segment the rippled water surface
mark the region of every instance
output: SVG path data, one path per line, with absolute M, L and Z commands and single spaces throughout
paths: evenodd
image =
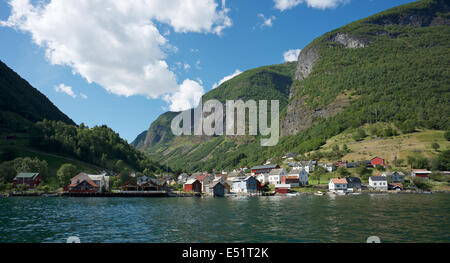
M 418 195 L 400 194 L 402 195 L 371 195 L 327 197 L 306 195 L 299 197 L 251 197 L 215 199 L 211 198 L 39 198 L 0 198 L 0 242 L 65 242 L 69 236 L 79 236 L 82 242 L 364 242 L 370 236 L 379 236 L 383 242 L 450 242 L 450 194 Z

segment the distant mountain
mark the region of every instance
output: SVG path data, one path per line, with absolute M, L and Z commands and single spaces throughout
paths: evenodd
M 290 87 L 293 82 L 293 77 L 296 63 L 284 63 L 284 64 L 261 67 L 244 72 L 236 77 L 224 83 L 217 88 L 212 90 L 203 96 L 203 101 L 207 101 L 211 99 L 215 99 L 224 102 L 227 100 L 236 100 L 241 99 L 245 101 L 252 99 L 256 101 L 261 100 L 266 100 L 275 99 L 280 100 L 280 108 L 287 108 Z M 166 112 L 159 117 L 151 126 L 149 130 L 142 133 L 131 143 L 140 150 L 146 150 L 151 147 L 170 141 L 173 137 L 170 127 L 172 119 L 179 114 L 176 112 Z
M 250 70 L 226 82 L 218 88 L 204 95 L 203 101 L 214 98 L 222 101 L 228 99 L 279 99 L 281 107 L 281 141 L 276 147 L 261 147 L 255 137 L 205 137 L 191 136 L 173 137 L 170 133 L 170 120 L 165 116 L 155 122 L 146 134 L 146 140 L 138 146 L 154 160 L 168 162 L 170 167 L 189 170 L 221 169 L 261 163 L 269 158 L 281 156 L 287 152 L 305 153 L 319 149 L 328 139 L 345 131 L 350 132 L 366 124 L 387 123 L 400 133 L 409 133 L 418 128 L 441 130 L 450 129 L 450 105 L 449 67 L 448 52 L 450 48 L 450 2 L 443 0 L 424 0 L 397 7 L 349 24 L 317 38 L 301 51 L 297 64 L 284 64 Z
M 32 123 L 45 119 L 59 121 L 69 124 L 76 125 L 69 117 L 62 112 L 44 95 L 36 89 L 31 86 L 27 81 L 22 78 L 5 64 L 0 60 L 0 131 L 24 131 Z

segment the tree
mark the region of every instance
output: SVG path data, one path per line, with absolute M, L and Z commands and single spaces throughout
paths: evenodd
M 373 173 L 366 167 L 367 166 L 363 164 L 358 167 L 357 168 L 357 173 L 360 177 L 364 179 L 368 179 L 368 177 Z
M 114 167 L 116 171 L 121 172 L 126 166 L 125 162 L 123 160 L 119 160 L 115 163 L 115 167 Z
M 433 144 L 431 145 L 434 150 L 437 151 L 439 151 L 437 150 L 441 147 L 440 146 L 438 143 L 434 142 L 435 143 L 431 143 Z
M 41 177 L 44 182 L 48 182 L 48 175 L 49 177 L 48 170 L 48 165 L 46 161 L 45 160 L 41 161 L 37 158 L 32 158 L 34 159 L 27 157 L 23 158 L 16 158 L 13 162 L 13 163 L 16 173 L 39 173 Z
M 61 186 L 64 186 L 69 184 L 71 179 L 72 178 L 76 176 L 79 172 L 78 168 L 72 164 L 64 164 L 58 169 L 57 174 L 57 176 Z
M 446 131 L 444 134 L 445 139 L 448 141 L 450 141 L 450 131 Z
M 343 167 L 339 167 L 336 172 L 342 177 L 344 177 L 350 175 L 350 173 L 347 169 Z
M 318 184 L 320 184 L 320 177 L 325 174 L 326 174 L 327 170 L 323 167 L 321 166 L 317 166 L 314 170 L 313 174 L 316 176 L 318 180 Z
M 14 163 L 11 161 L 7 162 L 5 162 L 0 164 L 0 181 L 4 181 L 2 182 L 7 183 L 14 181 L 13 180 L 17 174 L 17 173 L 14 167 Z
M 364 138 L 368 136 L 367 135 L 364 130 L 365 129 L 359 128 L 358 128 L 356 132 L 353 135 L 354 140 L 356 141 L 360 141 L 364 139 Z
M 432 187 L 431 183 L 426 179 L 418 177 L 414 177 L 412 180 L 415 186 L 420 189 L 424 191 L 430 191 Z

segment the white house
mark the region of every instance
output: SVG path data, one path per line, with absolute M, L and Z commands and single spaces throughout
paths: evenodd
M 297 162 L 292 165 L 292 168 L 295 170 L 299 170 L 304 169 L 308 174 L 313 172 L 314 170 L 315 162 L 313 161 L 300 161 L 302 162 Z
M 331 163 L 326 163 L 328 164 L 318 164 L 318 166 L 320 166 L 324 168 L 329 172 L 332 172 L 336 170 L 336 169 L 335 165 Z
M 388 190 L 388 186 L 387 177 L 383 176 L 373 176 L 369 178 L 369 187 L 370 187 L 376 190 L 386 191 Z
M 280 184 L 281 182 L 282 177 L 287 175 L 287 171 L 283 168 L 279 169 L 274 169 L 270 171 L 269 175 L 269 179 L 267 180 L 270 182 L 268 183 L 273 185 Z
M 260 183 L 264 184 L 269 183 L 269 174 L 260 174 L 256 176 L 256 178 Z
M 348 184 L 346 179 L 332 178 L 334 179 L 330 179 L 328 188 L 330 192 L 339 192 L 344 193 L 348 190 L 347 189 Z
M 258 181 L 253 176 L 249 176 L 245 178 L 238 178 L 233 181 L 232 188 L 232 192 L 239 193 L 256 193 L 258 190 Z

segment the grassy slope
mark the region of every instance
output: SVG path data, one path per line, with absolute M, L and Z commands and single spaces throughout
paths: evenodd
M 392 164 L 396 155 L 398 159 L 406 160 L 408 156 L 413 156 L 420 154 L 427 158 L 431 158 L 436 157 L 437 153 L 430 145 L 435 142 L 440 145 L 440 150 L 450 149 L 450 142 L 444 138 L 444 131 L 432 130 L 428 130 L 424 129 L 414 133 L 400 135 L 387 138 L 377 138 L 369 135 L 366 139 L 357 142 L 352 137 L 352 133 L 349 131 L 342 133 L 327 140 L 327 143 L 320 148 L 321 151 L 331 151 L 333 146 L 346 144 L 351 151 L 341 159 L 352 161 L 370 160 L 372 158 L 376 156 L 380 156 Z M 370 127 L 367 124 L 365 128 Z
M 56 173 L 60 166 L 67 163 L 75 165 L 79 170 L 85 172 L 95 174 L 101 172 L 103 169 L 100 167 L 96 166 L 77 160 L 63 156 L 55 154 L 42 152 L 34 149 L 28 146 L 28 135 L 21 133 L 8 133 L 8 135 L 16 135 L 18 139 L 5 141 L 5 134 L 0 134 L 0 151 L 8 147 L 9 149 L 13 149 L 15 153 L 15 157 L 25 157 L 36 158 L 47 161 L 48 165 L 48 170 L 51 178 L 49 184 L 52 185 L 57 186 L 58 184 Z

